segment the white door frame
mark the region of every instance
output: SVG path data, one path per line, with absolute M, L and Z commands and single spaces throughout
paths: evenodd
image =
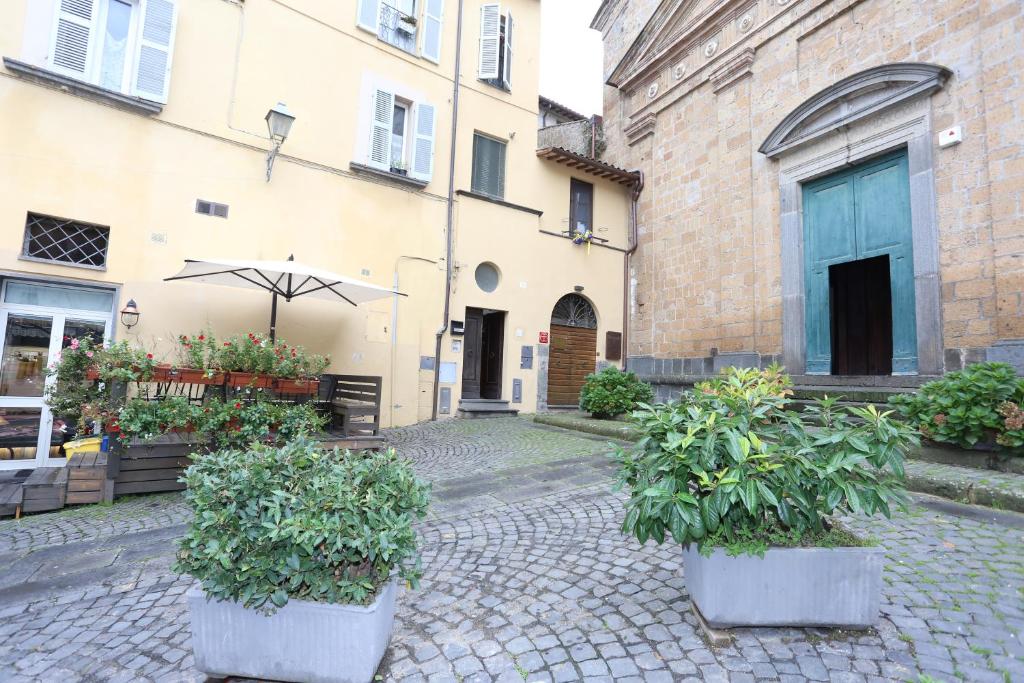
M 0 359 L 4 350 L 8 319 L 11 314 L 47 317 L 52 321 L 50 341 L 48 349 L 48 362 L 52 362 L 61 350 L 64 327 L 68 320 L 100 323 L 104 325 L 104 344 L 111 338 L 113 323 L 113 313 L 17 304 L 3 303 L 6 293 L 6 286 L 9 280 L 5 280 L 0 295 Z M 20 460 L 0 460 L 0 470 L 23 469 L 38 467 L 66 466 L 66 458 L 49 458 L 49 452 L 52 433 L 53 416 L 43 397 L 28 397 L 0 396 L 0 408 L 11 407 L 41 408 L 36 458 Z M 45 378 L 44 391 L 52 385 L 55 379 L 52 375 Z

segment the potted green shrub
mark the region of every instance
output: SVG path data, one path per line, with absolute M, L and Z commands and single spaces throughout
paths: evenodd
M 430 490 L 392 450 L 374 454 L 323 452 L 312 439 L 297 438 L 281 447 L 258 446 L 200 456 L 186 471 L 187 499 L 195 515 L 180 543 L 175 570 L 195 577 L 199 584 L 188 592 L 195 666 L 213 677 L 236 676 L 287 681 L 371 682 L 390 639 L 399 576 L 415 587 L 421 572 L 412 520 L 425 516 Z
M 634 427 L 643 436 L 632 450 L 619 450 L 621 483 L 631 491 L 622 528 L 642 542 L 671 540 L 682 545 L 684 570 L 692 603 L 711 626 L 839 626 L 864 629 L 877 621 L 880 596 L 882 552 L 842 527 L 834 517 L 849 513 L 889 515 L 893 505 L 904 505 L 903 461 L 906 450 L 917 442 L 916 432 L 872 407 L 838 409 L 834 399 L 823 399 L 805 415 L 785 410 L 789 380 L 777 370 L 727 369 L 721 377 L 699 385 L 679 401 L 657 406 L 645 405 L 632 416 Z
M 633 372 L 623 372 L 614 366 L 609 366 L 601 371 L 587 376 L 580 395 L 580 407 L 583 411 L 590 412 L 595 418 L 608 419 L 632 411 L 639 403 L 648 403 L 653 400 L 653 392 L 649 384 L 642 381 Z

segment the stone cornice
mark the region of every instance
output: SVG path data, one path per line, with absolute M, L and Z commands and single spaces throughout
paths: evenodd
M 654 134 L 656 125 L 656 114 L 650 113 L 623 129 L 628 143 L 631 146 L 643 139 Z
M 715 93 L 719 92 L 738 80 L 751 73 L 751 68 L 755 58 L 756 50 L 752 47 L 746 47 L 708 76 Z

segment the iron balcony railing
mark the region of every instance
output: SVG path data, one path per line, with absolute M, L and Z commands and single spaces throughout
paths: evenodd
M 416 43 L 416 33 L 417 23 L 416 19 L 385 3 L 382 3 L 378 35 L 381 40 L 410 53 L 415 53 Z

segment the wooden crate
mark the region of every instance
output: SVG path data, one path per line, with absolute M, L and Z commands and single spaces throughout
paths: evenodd
M 119 448 L 111 457 L 117 459 L 108 463 L 108 474 L 113 480 L 113 496 L 146 493 L 185 490 L 185 484 L 178 481 L 184 470 L 192 462 L 188 455 L 199 449 L 201 445 L 192 440 L 190 436 L 169 434 L 145 443 L 134 443 L 126 447 Z
M 21 481 L 11 481 L 0 483 L 0 515 L 11 515 L 20 516 L 21 508 L 23 500 L 23 490 Z
M 68 475 L 66 505 L 100 503 L 104 498 L 104 488 L 108 486 L 106 477 L 107 469 L 107 453 L 102 452 L 80 453 L 72 456 L 67 463 Z
M 26 513 L 47 511 L 59 509 L 64 507 L 66 498 L 68 473 L 66 467 L 44 467 L 35 469 L 23 483 L 23 492 L 22 511 Z

